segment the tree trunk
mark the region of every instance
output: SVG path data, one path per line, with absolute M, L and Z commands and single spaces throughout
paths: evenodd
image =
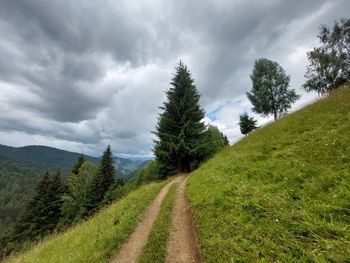
M 188 158 L 179 158 L 177 162 L 177 172 L 180 173 L 186 173 L 190 172 L 190 159 Z
M 183 163 L 180 157 L 177 162 L 177 171 L 178 173 L 182 173 L 183 171 Z
M 184 169 L 183 172 L 189 173 L 190 171 L 190 159 L 188 158 L 184 158 L 183 162 L 184 161 L 183 165 Z
M 277 117 L 277 113 L 278 112 L 274 111 L 274 119 L 276 122 L 278 115 Z

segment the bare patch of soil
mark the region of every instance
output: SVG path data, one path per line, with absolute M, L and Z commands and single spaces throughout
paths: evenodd
M 172 184 L 174 183 L 183 181 L 185 175 L 182 175 L 175 178 L 170 182 L 163 187 L 161 191 L 156 198 L 152 201 L 142 219 L 139 223 L 136 228 L 127 241 L 116 256 L 112 258 L 111 262 L 125 263 L 137 262 L 137 260 L 141 253 L 143 248 L 146 244 L 154 222 L 158 215 L 162 201 L 168 192 Z
M 181 182 L 181 183 L 178 189 L 174 207 L 171 227 L 169 240 L 167 246 L 167 251 L 166 262 L 169 263 L 181 262 L 184 263 L 196 262 L 201 262 L 200 250 L 199 248 L 197 235 L 195 229 L 192 218 L 191 210 L 191 206 L 189 201 L 186 195 L 186 179 Z

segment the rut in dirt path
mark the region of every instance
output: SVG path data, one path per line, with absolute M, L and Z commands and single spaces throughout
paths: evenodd
M 118 253 L 113 257 L 110 262 L 115 263 L 129 263 L 136 262 L 142 252 L 142 250 L 146 244 L 154 222 L 158 215 L 162 201 L 168 192 L 172 184 L 183 181 L 184 179 L 184 174 L 175 178 L 164 186 L 156 198 L 152 202 L 147 209 L 147 212 L 146 212 L 134 231 Z
M 186 179 L 181 182 L 178 188 L 173 212 L 170 232 L 170 236 L 167 245 L 167 251 L 166 262 L 169 263 L 181 262 L 184 263 L 201 262 L 200 250 L 199 248 L 197 235 L 195 229 L 192 218 L 191 209 L 190 203 L 186 195 Z

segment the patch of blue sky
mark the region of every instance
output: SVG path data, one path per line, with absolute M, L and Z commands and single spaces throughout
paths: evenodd
M 220 106 L 216 108 L 210 112 L 206 114 L 207 117 L 212 121 L 218 120 L 217 119 L 217 113 L 221 111 L 222 110 L 224 106 L 222 105 L 220 105 Z
M 242 107 L 242 99 L 240 98 L 234 98 L 236 99 L 228 100 L 227 100 L 222 104 L 217 107 L 213 110 L 207 113 L 206 116 L 207 117 L 212 121 L 214 121 L 218 120 L 218 118 L 217 116 L 224 108 L 229 107 L 236 106 L 240 109 L 242 113 L 247 112 L 248 108 L 247 110 L 244 106 L 244 109 L 241 109 Z

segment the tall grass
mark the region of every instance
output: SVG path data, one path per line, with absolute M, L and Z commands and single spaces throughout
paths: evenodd
M 204 260 L 210 262 L 350 262 L 350 86 L 336 91 L 328 97 L 285 117 L 278 121 L 258 130 L 231 147 L 224 150 L 189 176 L 187 188 L 192 205 L 194 219 L 197 226 Z
M 141 218 L 146 208 L 159 192 L 165 182 L 160 183 L 153 183 L 146 185 L 131 193 L 119 201 L 104 209 L 94 217 L 87 221 L 61 234 L 51 236 L 49 239 L 37 245 L 32 249 L 22 254 L 9 258 L 7 262 L 41 262 L 45 263 L 62 262 L 107 262 L 112 255 L 117 252 L 123 243 L 129 236 Z

